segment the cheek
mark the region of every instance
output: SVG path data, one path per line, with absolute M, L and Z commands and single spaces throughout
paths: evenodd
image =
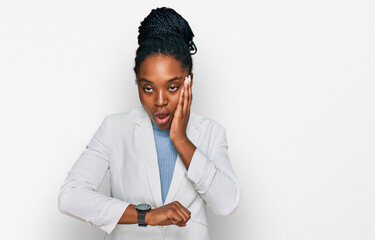
M 176 94 L 172 96 L 171 95 L 170 102 L 171 107 L 173 107 L 173 110 L 174 112 L 177 107 L 179 99 L 179 94 Z
M 143 93 L 139 92 L 139 98 L 141 102 L 142 105 L 147 108 L 151 108 L 152 106 L 152 102 L 151 98 L 147 96 Z

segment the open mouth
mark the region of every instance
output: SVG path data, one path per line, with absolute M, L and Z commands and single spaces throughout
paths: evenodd
M 164 124 L 168 122 L 170 115 L 171 114 L 155 114 L 155 118 L 158 124 Z

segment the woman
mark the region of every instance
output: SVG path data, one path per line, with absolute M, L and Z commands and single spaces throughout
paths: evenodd
M 69 173 L 61 189 L 59 197 L 59 207 L 60 211 L 98 227 L 106 232 L 106 239 L 178 239 L 182 240 L 195 239 L 209 239 L 206 216 L 206 204 L 218 215 L 228 215 L 236 209 L 239 201 L 241 187 L 232 169 L 227 153 L 227 142 L 224 128 L 215 121 L 202 117 L 190 111 L 193 79 L 191 54 L 195 53 L 197 49 L 192 39 L 194 35 L 187 21 L 171 8 L 156 8 L 143 20 L 139 28 L 138 47 L 136 54 L 134 71 L 136 75 L 136 81 L 142 106 L 127 112 L 108 115 L 104 120 Z M 108 169 L 110 172 L 111 197 L 96 193 Z

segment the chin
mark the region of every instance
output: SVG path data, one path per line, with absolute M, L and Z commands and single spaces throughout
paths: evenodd
M 163 124 L 161 124 L 161 125 L 156 122 L 156 120 L 153 121 L 153 122 L 159 129 L 164 130 L 170 129 L 171 125 L 171 123 L 172 119 L 170 119 L 167 123 Z
M 155 123 L 154 123 L 158 128 L 162 130 L 166 130 L 170 129 L 171 125 L 170 127 L 170 124 L 166 125 L 167 124 L 163 125 L 158 125 Z

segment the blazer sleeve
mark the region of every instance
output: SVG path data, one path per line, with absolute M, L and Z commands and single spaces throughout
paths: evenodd
M 129 203 L 98 193 L 97 191 L 102 182 L 109 167 L 109 160 L 110 156 L 109 152 L 110 136 L 107 116 L 103 121 L 99 128 L 94 135 L 91 140 L 86 146 L 86 148 L 75 163 L 69 172 L 61 188 L 58 199 L 58 207 L 61 212 L 68 215 L 84 221 L 99 228 L 108 233 L 114 229 Z
M 239 182 L 234 172 L 229 159 L 228 152 L 228 146 L 226 138 L 226 133 L 224 127 L 216 123 L 212 132 L 213 142 L 207 156 L 197 147 L 194 153 L 187 172 L 187 176 L 194 185 L 195 188 L 205 201 L 208 206 L 212 209 L 214 213 L 225 216 L 231 214 L 237 207 L 239 202 L 242 186 Z

